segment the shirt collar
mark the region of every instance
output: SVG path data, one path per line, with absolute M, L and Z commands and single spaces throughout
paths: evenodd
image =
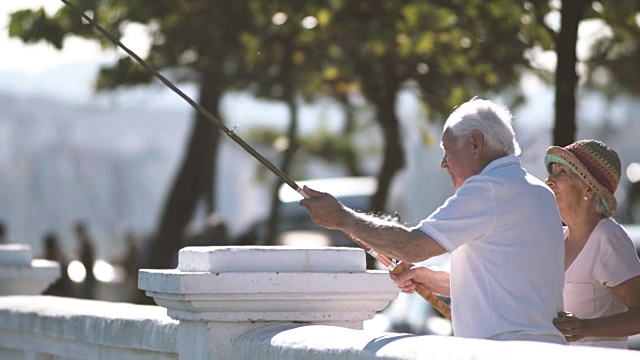
M 517 156 L 513 155 L 508 155 L 503 157 L 502 157 L 492 161 L 481 171 L 481 174 L 485 174 L 493 170 L 507 166 L 511 166 L 515 165 L 517 166 L 521 166 L 520 160 Z

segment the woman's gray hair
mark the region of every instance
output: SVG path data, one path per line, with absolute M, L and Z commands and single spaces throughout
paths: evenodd
M 461 135 L 469 134 L 472 130 L 477 129 L 484 135 L 484 139 L 494 150 L 501 150 L 510 155 L 519 155 L 521 151 L 520 147 L 516 139 L 512 124 L 512 115 L 508 109 L 500 106 L 490 101 L 476 98 L 474 98 L 461 105 L 452 112 L 445 123 L 443 128 L 443 132 L 449 128 L 456 139 L 460 139 Z
M 598 214 L 606 217 L 607 211 L 609 210 L 606 210 L 606 205 L 603 204 L 603 201 L 601 197 L 599 195 L 598 198 L 595 203 L 595 210 Z

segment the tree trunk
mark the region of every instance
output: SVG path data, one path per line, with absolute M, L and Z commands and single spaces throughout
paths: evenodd
M 395 113 L 396 98 L 399 88 L 399 84 L 392 78 L 394 73 L 392 65 L 388 65 L 378 76 L 375 86 L 375 95 L 373 98 L 378 108 L 378 115 L 376 118 L 383 131 L 384 143 L 384 153 L 381 167 L 377 176 L 378 180 L 378 187 L 376 192 L 372 198 L 371 206 L 374 211 L 383 211 L 387 201 L 391 184 L 397 172 L 405 166 L 405 157 L 404 150 L 400 141 L 400 131 L 399 122 Z
M 297 106 L 294 99 L 289 99 L 287 103 L 290 113 L 290 121 L 287 133 L 289 144 L 286 150 L 284 151 L 279 168 L 284 172 L 287 173 L 293 160 L 294 155 L 299 146 L 297 141 L 298 115 Z M 279 190 L 283 181 L 277 178 L 272 187 L 271 195 L 272 194 L 270 210 L 270 214 L 267 227 L 266 235 L 264 241 L 265 245 L 277 245 L 276 240 L 278 234 L 280 230 L 278 226 L 280 222 L 280 209 Z
M 342 99 L 339 99 L 345 114 L 345 123 L 342 132 L 348 139 L 353 139 L 355 135 L 355 126 L 356 124 L 355 111 L 354 107 L 350 104 L 346 98 Z M 343 160 L 346 168 L 350 176 L 362 176 L 363 173 L 359 167 L 359 158 L 354 146 L 352 145 L 346 151 L 343 156 Z
M 576 72 L 576 65 L 577 61 L 576 50 L 578 25 L 582 19 L 590 1 L 584 0 L 565 0 L 562 2 L 561 19 L 561 28 L 556 41 L 557 63 L 555 85 L 556 89 L 555 104 L 555 125 L 553 131 L 553 144 L 559 146 L 565 146 L 571 143 L 575 140 L 576 132 L 576 101 L 575 96 L 578 79 Z
M 298 110 L 295 98 L 296 88 L 294 65 L 292 63 L 293 50 L 291 40 L 288 39 L 286 46 L 287 47 L 285 59 L 283 63 L 283 69 L 288 73 L 283 77 L 285 81 L 283 97 L 289 110 L 289 124 L 287 132 L 288 145 L 283 154 L 279 168 L 285 173 L 288 173 L 291 164 L 295 153 L 299 147 L 298 130 Z M 269 219 L 267 225 L 265 237 L 264 241 L 265 245 L 276 245 L 276 239 L 279 232 L 280 214 L 280 209 L 279 190 L 283 180 L 277 179 L 273 184 L 271 194 L 272 194 Z
M 382 128 L 384 140 L 384 151 L 382 163 L 377 176 L 378 184 L 377 189 L 371 200 L 371 207 L 374 212 L 383 212 L 388 198 L 390 186 L 397 172 L 405 166 L 405 154 L 400 142 L 400 131 L 399 122 L 395 113 L 396 97 L 400 86 L 392 77 L 393 72 L 392 65 L 387 65 L 380 69 L 375 69 L 367 64 L 362 64 L 360 68 L 362 77 L 366 91 L 367 98 L 377 105 L 377 115 L 376 120 Z M 376 260 L 367 254 L 367 268 L 374 268 Z
M 221 131 L 207 119 L 197 112 L 184 158 L 165 202 L 151 251 L 149 267 L 154 268 L 168 268 L 175 267 L 178 250 L 182 247 L 183 232 L 193 216 L 200 200 L 206 201 L 208 211 L 214 212 L 215 196 L 215 188 L 214 184 L 217 153 Z M 217 81 L 204 73 L 200 90 L 200 104 L 214 115 L 218 113 L 218 106 L 222 91 L 216 87 Z

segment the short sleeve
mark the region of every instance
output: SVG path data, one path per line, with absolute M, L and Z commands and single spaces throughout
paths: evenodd
M 600 243 L 602 256 L 600 256 L 594 272 L 596 279 L 602 284 L 608 287 L 614 287 L 631 278 L 640 275 L 640 262 L 634 244 L 622 227 L 613 222 L 609 226 L 603 227 L 602 231 L 597 235 L 601 237 Z
M 427 218 L 420 222 L 418 228 L 429 235 L 449 252 L 470 241 L 482 238 L 487 235 L 494 226 L 496 215 L 495 192 L 492 184 L 480 176 L 475 176 L 467 179 L 454 195 L 448 199 L 445 203 Z

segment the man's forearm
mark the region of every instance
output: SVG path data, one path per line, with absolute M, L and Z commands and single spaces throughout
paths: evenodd
M 432 287 L 432 292 L 449 297 L 450 295 L 450 273 L 443 271 L 437 271 L 431 270 L 433 273 L 432 277 L 433 281 L 431 285 Z
M 379 252 L 391 258 L 413 263 L 422 261 L 445 252 L 443 248 L 426 234 L 420 230 L 408 228 L 390 219 L 385 219 L 378 217 L 349 210 L 349 214 L 341 225 L 341 230 L 355 236 Z

